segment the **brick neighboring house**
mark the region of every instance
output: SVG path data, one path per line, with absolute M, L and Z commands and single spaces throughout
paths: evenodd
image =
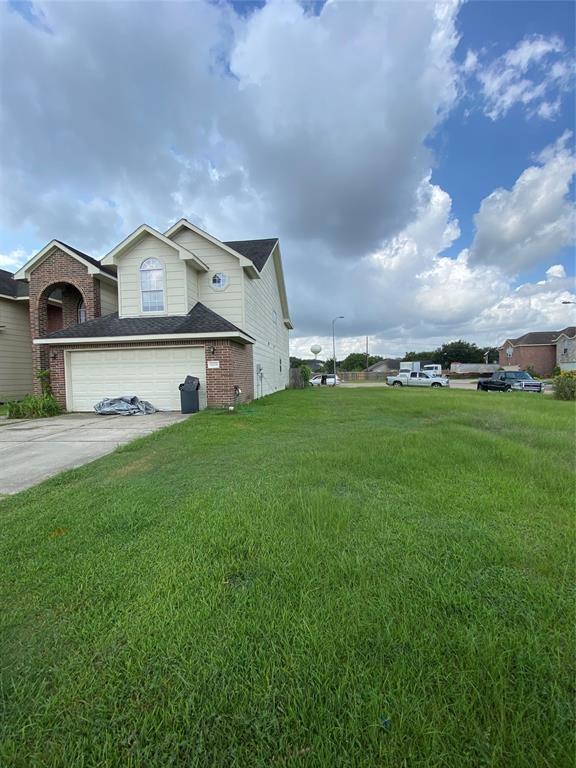
M 507 339 L 499 348 L 499 366 L 518 366 L 522 369 L 531 368 L 540 376 L 550 376 L 557 365 L 563 370 L 576 370 L 576 327 L 571 326 L 559 331 L 547 331 L 529 332 L 516 339 Z
M 29 370 L 49 370 L 52 388 L 61 405 L 69 411 L 90 411 L 99 399 L 132 393 L 164 410 L 180 410 L 179 385 L 189 373 L 200 378 L 200 407 L 230 405 L 281 390 L 288 384 L 289 364 L 288 333 L 291 328 L 278 239 L 223 242 L 182 219 L 163 234 L 143 224 L 100 261 L 56 239 L 50 242 L 11 278 L 27 296 Z M 31 385 L 38 392 L 38 380 Z

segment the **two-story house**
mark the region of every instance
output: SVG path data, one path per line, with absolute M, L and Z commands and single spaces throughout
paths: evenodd
M 506 340 L 499 348 L 499 365 L 504 366 L 518 366 L 523 369 L 530 367 L 540 376 L 551 376 L 556 365 L 563 371 L 575 370 L 576 366 L 576 327 L 570 326 L 558 331 L 539 331 L 527 333 L 518 338 Z
M 201 407 L 230 405 L 284 389 L 288 383 L 289 365 L 288 333 L 291 328 L 278 239 L 223 242 L 182 219 L 163 234 L 146 225 L 142 225 L 99 261 L 54 239 L 13 276 L 28 283 L 33 370 L 49 370 L 52 388 L 61 405 L 70 411 L 89 411 L 103 398 L 132 393 L 164 410 L 180 409 L 179 385 L 188 374 L 199 377 Z M 53 307 L 59 307 L 61 328 L 54 330 Z

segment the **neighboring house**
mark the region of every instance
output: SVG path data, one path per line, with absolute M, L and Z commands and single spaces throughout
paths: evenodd
M 543 376 L 550 376 L 557 365 L 563 370 L 570 370 L 576 368 L 576 327 L 572 326 L 559 331 L 530 332 L 516 339 L 507 339 L 499 348 L 499 366 L 518 366 L 522 369 L 532 368 L 536 374 Z
M 15 280 L 12 273 L 0 269 L 0 403 L 19 398 L 32 391 L 33 378 L 32 355 L 32 343 L 30 329 L 28 301 L 28 285 L 24 282 Z
M 289 370 L 288 333 L 291 328 L 278 239 L 222 242 L 183 219 L 163 234 L 146 225 L 142 225 L 99 261 L 59 241 L 51 241 L 14 276 L 28 281 L 34 369 L 50 369 L 52 387 L 59 402 L 70 411 L 89 411 L 101 398 L 131 393 L 148 400 L 161 409 L 180 410 L 179 385 L 188 374 L 199 377 L 201 407 L 230 405 L 283 389 L 287 385 Z M 62 329 L 52 330 L 49 313 L 51 300 L 61 303 Z
M 556 358 L 557 364 L 562 371 L 569 371 L 576 370 L 576 327 L 568 327 L 559 333 L 556 342 Z

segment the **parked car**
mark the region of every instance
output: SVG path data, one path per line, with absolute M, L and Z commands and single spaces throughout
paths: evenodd
M 482 391 L 521 391 L 538 392 L 542 393 L 544 389 L 543 383 L 533 378 L 526 371 L 495 371 L 490 378 L 479 379 L 477 386 L 477 390 Z
M 326 385 L 327 386 L 334 386 L 334 374 L 319 374 L 314 375 L 310 380 L 310 384 L 314 386 Z M 338 385 L 341 383 L 341 379 L 336 375 L 336 379 L 335 384 Z
M 448 377 L 438 376 L 434 374 L 421 371 L 413 371 L 409 373 L 405 373 L 401 371 L 397 376 L 391 376 L 387 377 L 387 384 L 391 386 L 407 386 L 430 387 L 438 388 L 441 387 L 449 387 L 450 383 Z

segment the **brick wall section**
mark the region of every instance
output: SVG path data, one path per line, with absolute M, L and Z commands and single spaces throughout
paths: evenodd
M 532 345 L 513 347 L 513 353 L 511 357 L 506 356 L 506 350 L 509 345 L 505 344 L 503 348 L 499 351 L 499 364 L 504 367 L 507 366 L 518 366 L 524 370 L 529 367 L 533 368 L 536 374 L 543 376 L 550 376 L 556 364 L 556 344 L 544 345 Z
M 242 393 L 239 399 L 240 402 L 248 402 L 254 399 L 254 381 L 253 358 L 253 349 L 252 345 L 242 345 L 231 341 L 233 365 L 233 385 L 236 384 L 241 388 Z
M 247 402 L 253 398 L 252 346 L 239 344 L 230 340 L 178 340 L 170 339 L 165 341 L 98 344 L 51 345 L 46 351 L 46 357 L 49 362 L 52 389 L 61 406 L 66 409 L 66 390 L 64 352 L 73 350 L 126 348 L 143 347 L 181 346 L 204 344 L 206 360 L 218 360 L 221 364 L 219 369 L 206 369 L 207 407 L 227 407 L 237 402 L 234 395 L 234 384 L 241 386 L 242 394 L 238 402 Z
M 220 363 L 220 368 L 216 369 L 207 368 L 206 372 L 207 382 L 207 398 L 209 407 L 225 407 L 243 402 L 247 402 L 253 399 L 253 352 L 252 345 L 244 345 L 228 340 L 220 340 L 206 343 L 206 361 L 217 359 Z M 242 391 L 240 396 L 236 398 L 234 388 L 236 384 Z
M 63 328 L 77 323 L 77 312 L 80 299 L 84 299 L 87 321 L 101 316 L 100 284 L 94 275 L 89 274 L 87 267 L 55 246 L 48 256 L 30 273 L 29 286 L 29 299 L 31 334 L 33 339 L 44 336 L 48 331 L 48 297 L 55 288 L 62 287 L 62 306 Z M 46 347 L 33 345 L 33 366 L 34 372 L 47 369 L 50 365 L 49 351 Z M 33 386 L 36 393 L 40 392 L 40 384 L 35 376 Z

